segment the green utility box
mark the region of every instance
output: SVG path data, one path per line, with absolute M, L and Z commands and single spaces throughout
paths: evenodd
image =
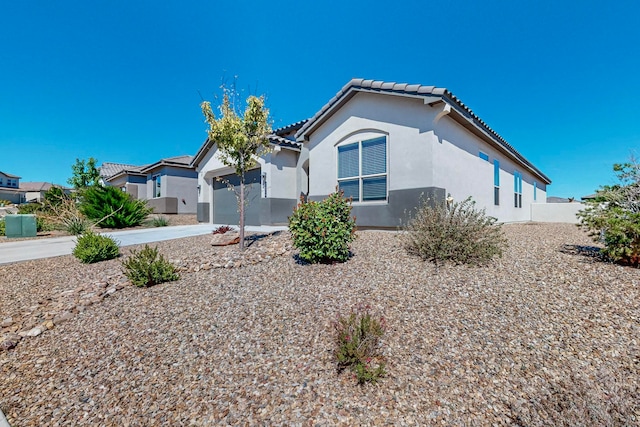
M 13 215 L 5 215 L 5 234 L 7 238 L 30 237 L 35 237 L 37 233 L 36 219 L 34 214 L 17 214 Z

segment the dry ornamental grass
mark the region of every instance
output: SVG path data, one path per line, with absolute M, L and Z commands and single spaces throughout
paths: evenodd
M 503 226 L 509 244 L 504 256 L 485 267 L 434 266 L 406 254 L 397 233 L 365 231 L 352 244 L 353 257 L 347 263 L 331 265 L 302 265 L 297 263 L 287 233 L 259 239 L 240 256 L 235 247 L 211 247 L 209 235 L 157 243 L 160 251 L 181 268 L 180 280 L 145 289 L 126 284 L 118 259 L 84 266 L 71 256 L 0 266 L 0 321 L 9 316 L 33 323 L 57 304 L 72 303 L 62 297 L 65 292 L 91 284 L 116 291 L 83 307 L 64 322 L 34 338 L 23 338 L 14 349 L 0 352 L 0 407 L 13 426 L 68 425 L 313 425 L 640 425 L 640 270 L 602 262 L 595 256 L 590 238 L 574 226 L 563 224 L 515 224 Z M 387 321 L 380 347 L 388 373 L 376 384 L 357 385 L 348 371 L 338 374 L 332 323 L 337 316 L 360 304 L 368 304 Z

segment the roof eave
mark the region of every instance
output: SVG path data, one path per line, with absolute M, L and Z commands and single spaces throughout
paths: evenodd
M 453 107 L 459 117 L 458 122 L 473 133 L 497 148 L 505 154 L 522 165 L 548 185 L 552 182 L 548 177 L 534 166 L 512 146 L 484 122 L 463 103 L 449 91 L 445 88 L 429 86 L 400 84 L 369 80 L 357 79 L 352 79 L 326 104 L 295 133 L 296 141 L 303 143 L 308 141 L 309 136 L 331 117 L 335 110 L 339 109 L 346 103 L 358 92 L 379 93 L 389 95 L 399 95 L 404 97 L 423 98 L 431 98 L 435 101 L 445 102 Z

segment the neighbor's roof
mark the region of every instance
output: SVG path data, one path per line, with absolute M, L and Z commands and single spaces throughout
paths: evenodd
M 452 106 L 452 114 L 452 118 L 476 135 L 483 136 L 499 149 L 523 165 L 548 184 L 552 183 L 549 178 L 520 154 L 517 150 L 482 120 L 467 106 L 447 89 L 432 86 L 359 79 L 351 79 L 340 91 L 297 131 L 296 136 L 298 140 L 303 140 L 332 115 L 333 111 L 341 107 L 358 92 L 380 93 L 423 98 L 432 100 L 431 104 L 444 102 Z
M 135 170 L 140 167 L 138 166 L 127 164 L 108 162 L 104 162 L 100 168 L 100 176 L 105 179 L 113 176 L 125 170 Z
M 39 191 L 48 191 L 53 187 L 57 187 L 63 190 L 72 190 L 66 187 L 47 182 L 21 182 L 18 188 L 22 191 L 34 192 Z
M 192 168 L 191 163 L 194 156 L 188 155 L 181 155 L 162 159 L 152 164 L 145 166 L 141 168 L 141 172 L 147 172 L 156 168 L 164 166 L 170 166 L 186 168 Z
M 0 174 L 2 174 L 7 177 L 9 178 L 16 179 L 21 179 L 21 177 L 7 173 L 0 171 Z

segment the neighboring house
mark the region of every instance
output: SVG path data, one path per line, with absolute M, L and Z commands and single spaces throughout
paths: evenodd
M 136 199 L 147 199 L 147 174 L 140 172 L 146 166 L 137 166 L 117 163 L 105 162 L 100 168 L 100 181 L 102 185 L 109 185 L 117 187 L 131 195 Z
M 0 171 L 0 200 L 7 201 L 15 204 L 24 203 L 24 194 L 19 190 L 20 185 L 20 181 L 21 177 Z
M 63 192 L 67 194 L 71 194 L 72 189 L 65 187 L 46 182 L 24 182 L 19 184 L 20 190 L 24 195 L 24 199 L 27 203 L 32 202 L 42 202 L 44 199 L 44 193 L 49 190 L 53 187 L 56 186 L 63 190 Z
M 184 155 L 175 157 L 166 158 L 145 167 L 140 171 L 147 176 L 146 187 L 146 197 L 148 204 L 154 208 L 155 212 L 162 213 L 195 214 L 197 209 L 197 174 L 194 167 L 190 166 L 193 156 Z
M 135 198 L 145 200 L 152 207 L 156 213 L 175 214 L 195 214 L 197 207 L 197 174 L 191 164 L 192 156 L 184 155 L 162 159 L 150 165 L 138 166 L 115 163 L 104 163 L 101 167 L 101 176 L 104 184 L 118 187 L 130 194 Z
M 397 227 L 423 199 L 442 203 L 449 193 L 458 202 L 470 196 L 490 215 L 503 222 L 531 220 L 531 203 L 546 203 L 546 186 L 551 183 L 550 179 L 526 159 L 448 90 L 431 86 L 400 84 L 369 80 L 353 79 L 310 119 L 275 131 L 270 139 L 275 151 L 259 159 L 259 166 L 249 175 L 255 201 L 248 206 L 247 224 L 284 224 L 301 196 L 313 200 L 323 199 L 338 187 L 349 197 L 353 197 L 353 211 L 359 226 L 382 227 Z M 218 223 L 237 223 L 236 203 L 222 192 L 219 178 L 234 180 L 231 169 L 224 166 L 216 156 L 217 148 L 214 141 L 207 140 L 191 162 L 198 173 L 199 194 L 198 221 Z

